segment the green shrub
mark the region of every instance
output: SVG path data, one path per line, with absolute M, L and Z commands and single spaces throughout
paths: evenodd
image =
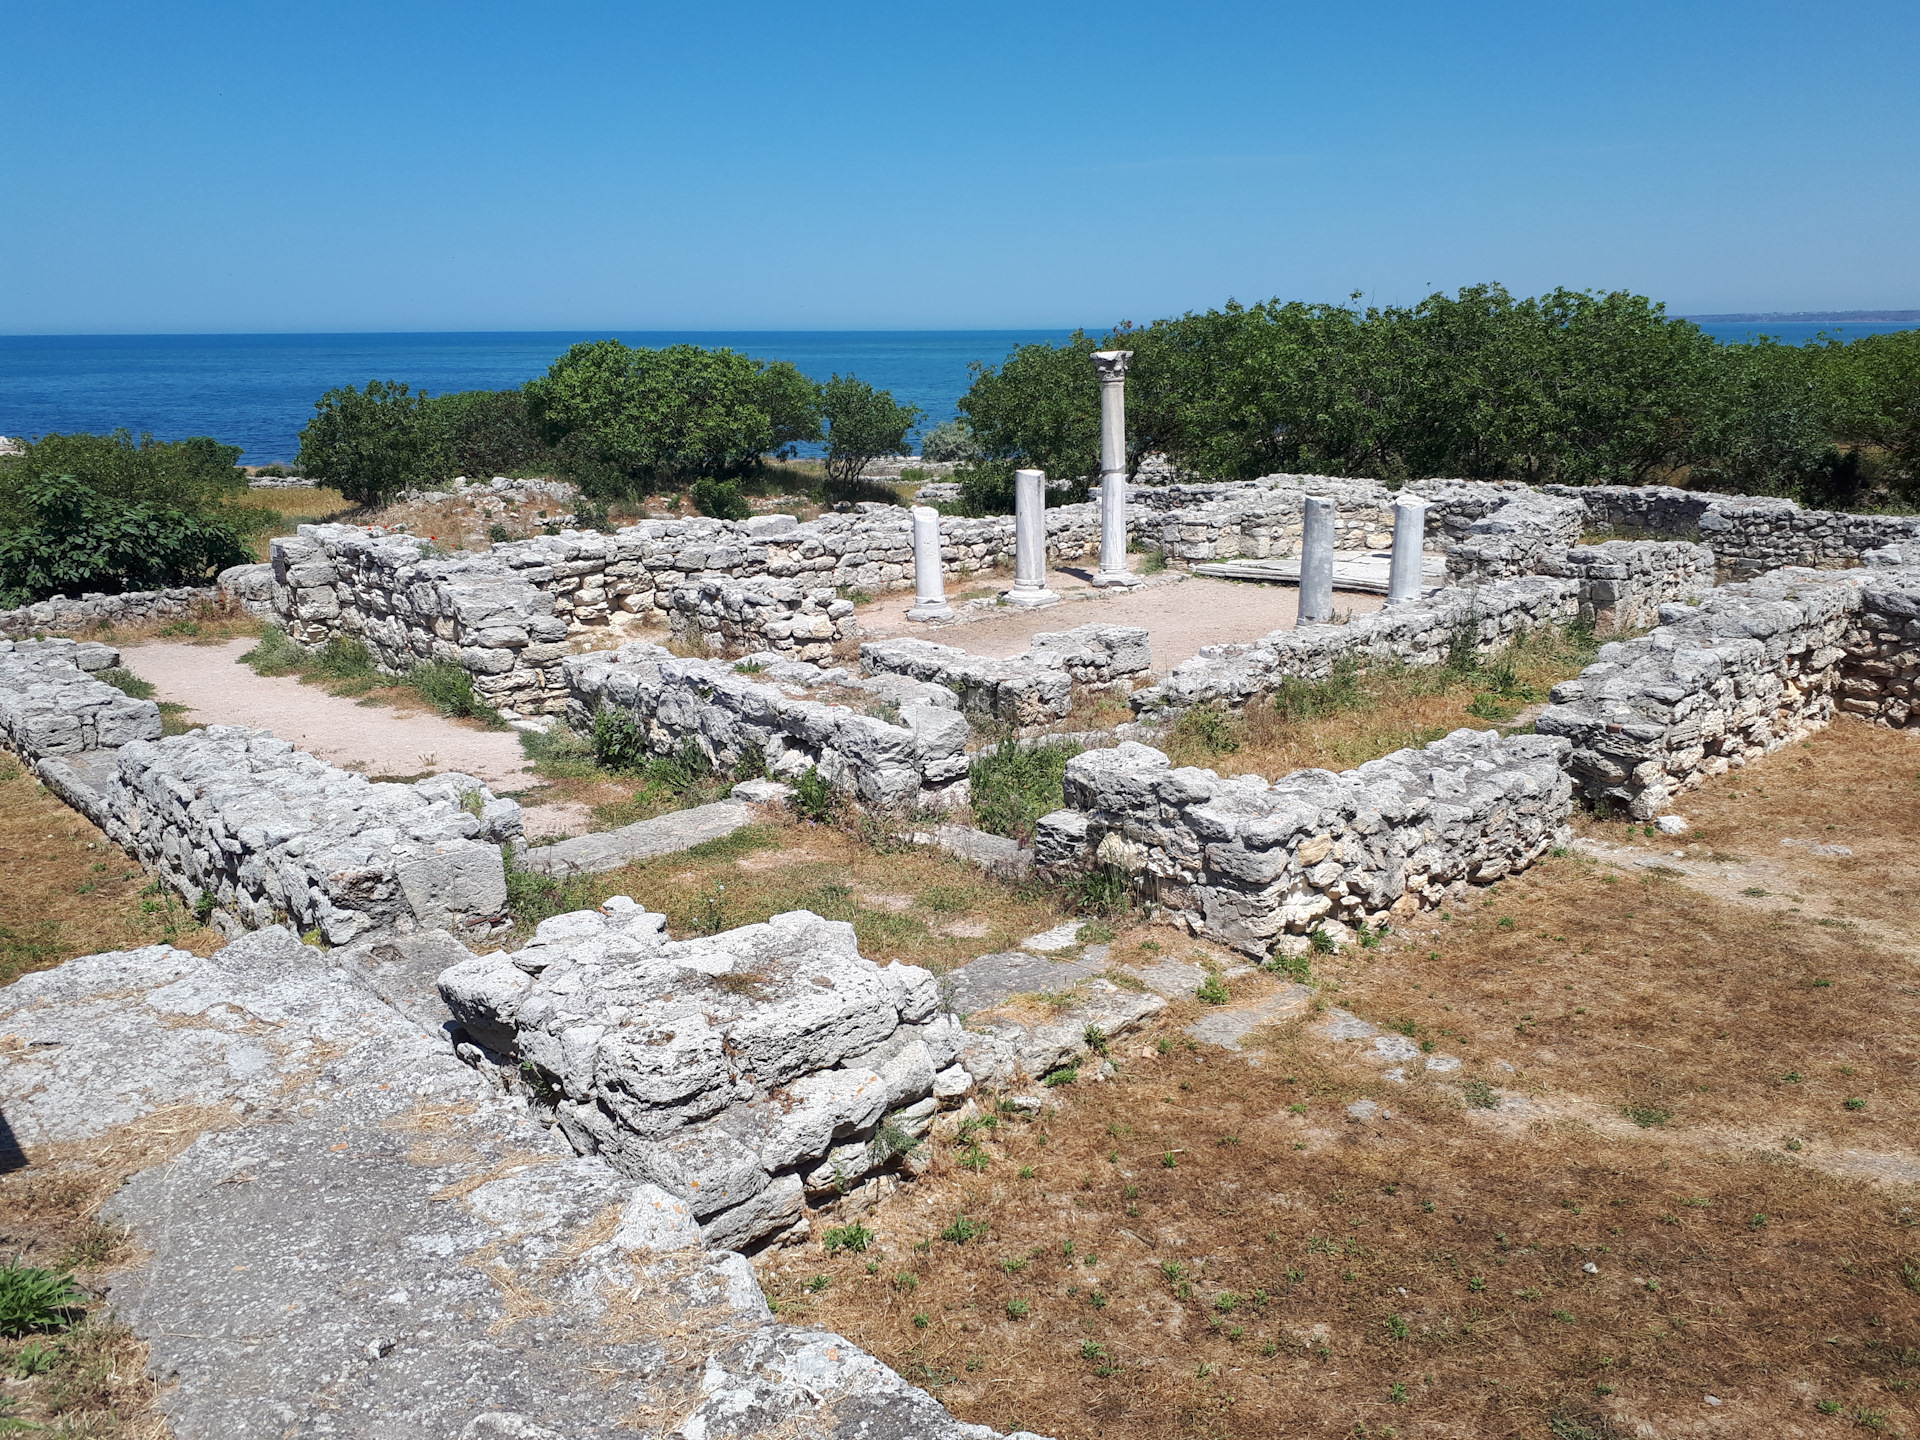
M 420 483 L 441 483 L 458 476 L 485 479 L 497 474 L 515 474 L 552 466 L 555 457 L 531 423 L 524 393 L 519 389 L 467 391 L 420 397 L 419 418 L 422 434 L 415 476 Z
M 851 374 L 843 377 L 836 373 L 820 389 L 820 412 L 827 425 L 826 473 L 829 481 L 847 482 L 857 478 L 868 461 L 880 456 L 910 453 L 906 437 L 923 413 L 916 406 L 897 404 L 889 391 L 879 391 Z
M 1018 745 L 1010 736 L 973 761 L 969 769 L 971 800 L 976 825 L 983 830 L 1031 844 L 1038 818 L 1064 805 L 1062 779 L 1066 765 L 1082 748 L 1073 742 L 1051 741 L 1029 746 Z
M 33 1332 L 68 1328 L 86 1302 L 86 1297 L 69 1274 L 23 1265 L 17 1256 L 0 1267 L 0 1336 L 19 1337 Z
M 645 765 L 647 758 L 645 741 L 635 718 L 630 712 L 610 706 L 603 706 L 596 712 L 591 729 L 590 742 L 595 762 L 603 768 L 618 773 L 636 773 Z
M 796 814 L 810 821 L 823 822 L 832 818 L 839 808 L 840 798 L 826 778 L 820 775 L 817 767 L 811 765 L 808 770 L 795 779 L 789 803 Z
M 1236 753 L 1241 747 L 1233 717 L 1210 706 L 1193 706 L 1181 713 L 1173 728 L 1172 738 L 1197 746 L 1213 756 Z
M 963 462 L 976 458 L 980 452 L 964 419 L 956 418 L 930 428 L 921 438 L 920 453 L 925 460 L 935 462 Z
M 692 487 L 692 499 L 702 515 L 711 518 L 734 521 L 746 520 L 752 513 L 751 506 L 734 483 L 708 478 L 703 478 L 695 481 Z
M 848 1225 L 825 1227 L 822 1237 L 822 1245 L 826 1253 L 833 1254 L 843 1249 L 855 1253 L 864 1253 L 874 1240 L 874 1232 L 856 1219 Z
M 17 461 L 0 471 L 0 509 L 14 521 L 0 532 L 0 606 L 12 607 L 59 595 L 78 596 L 86 592 L 117 593 L 204 584 L 221 569 L 252 561 L 242 539 L 243 527 L 218 506 L 204 502 L 130 501 L 92 489 L 71 475 L 21 474 Z
M 302 430 L 297 465 L 303 475 L 338 489 L 350 502 L 365 507 L 381 505 L 421 477 L 432 439 L 425 418 L 426 395 L 412 393 L 406 383 L 370 380 L 362 390 L 349 386 L 328 390 L 315 405 L 316 414 Z
M 311 659 L 310 653 L 291 641 L 280 627 L 271 625 L 264 628 L 257 644 L 240 657 L 240 663 L 247 665 L 260 675 L 270 677 L 298 673 Z
M 1117 867 L 1099 865 L 1074 876 L 1067 887 L 1077 912 L 1101 915 L 1111 915 L 1127 909 L 1131 901 L 1131 888 L 1128 875 Z
M 1209 972 L 1196 990 L 1196 997 L 1205 1003 L 1217 1005 L 1227 1003 L 1231 998 L 1231 994 L 1221 976 L 1216 972 Z
M 444 715 L 465 718 L 496 719 L 496 711 L 479 700 L 474 691 L 471 674 L 455 662 L 439 661 L 416 665 L 407 672 L 403 682 Z
M 1327 679 L 1320 682 L 1307 682 L 1291 676 L 1284 677 L 1274 693 L 1273 706 L 1282 718 L 1289 723 L 1329 716 L 1361 707 L 1367 699 L 1360 681 L 1359 665 L 1353 657 L 1343 657 L 1335 662 Z

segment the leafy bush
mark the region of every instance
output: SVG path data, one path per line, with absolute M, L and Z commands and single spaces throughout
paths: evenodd
M 454 662 L 430 662 L 414 666 L 404 677 L 404 683 L 435 707 L 441 714 L 462 718 L 497 719 L 496 712 L 477 698 L 473 688 L 471 674 Z
M 822 1236 L 822 1243 L 825 1253 L 832 1254 L 844 1249 L 856 1253 L 864 1253 L 874 1240 L 874 1232 L 856 1219 L 848 1225 L 825 1227 Z
M 423 431 L 417 477 L 422 483 L 437 483 L 459 476 L 482 478 L 548 467 L 554 457 L 531 422 L 524 393 L 518 389 L 457 392 L 422 398 L 418 416 Z
M 690 478 L 735 476 L 763 457 L 820 437 L 817 387 L 789 363 L 758 361 L 730 350 L 681 345 L 658 349 L 634 348 L 609 340 L 575 345 L 525 388 L 530 419 L 543 440 L 570 458 L 605 467 L 594 484 L 603 492 L 617 474 L 631 487 Z
M 852 375 L 843 377 L 836 373 L 820 389 L 820 412 L 827 425 L 826 472 L 829 480 L 845 482 L 857 478 L 868 461 L 880 456 L 910 453 L 907 436 L 923 414 L 917 406 L 897 404 L 889 391 L 879 391 Z
M 71 475 L 33 475 L 13 483 L 10 465 L 7 486 L 16 523 L 0 531 L 0 605 L 15 606 L 61 594 L 116 593 L 206 583 L 217 571 L 252 560 L 236 525 L 219 511 L 162 501 L 130 501 L 89 488 Z
M 368 507 L 381 505 L 419 478 L 428 455 L 431 436 L 426 420 L 427 395 L 411 393 L 406 383 L 371 381 L 361 391 L 349 386 L 328 390 L 315 405 L 316 415 L 303 427 L 296 465 L 304 476 L 335 487 L 353 504 Z
M 925 460 L 937 462 L 964 462 L 978 457 L 979 449 L 965 420 L 956 418 L 930 428 L 921 437 L 920 453 Z
M 23 1265 L 17 1257 L 0 1267 L 0 1336 L 19 1337 L 33 1332 L 68 1328 L 72 1323 L 76 1312 L 85 1306 L 86 1297 L 69 1274 Z
M 599 708 L 594 717 L 590 738 L 594 759 L 603 768 L 618 773 L 629 773 L 639 771 L 647 761 L 645 742 L 634 716 L 629 712 L 610 706 Z
M 826 778 L 820 775 L 817 767 L 812 766 L 795 779 L 789 805 L 802 818 L 818 822 L 829 820 L 839 808 L 840 798 Z
M 746 520 L 752 513 L 751 505 L 741 493 L 735 483 L 709 478 L 702 478 L 693 483 L 691 492 L 694 503 L 702 515 L 712 518 L 734 521 Z
M 1019 746 L 1010 736 L 972 762 L 969 773 L 974 821 L 982 830 L 1030 843 L 1039 817 L 1064 805 L 1062 779 L 1067 762 L 1082 749 L 1073 742 L 1052 741 L 1030 746 Z

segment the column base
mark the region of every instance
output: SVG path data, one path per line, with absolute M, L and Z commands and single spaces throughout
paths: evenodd
M 1015 607 L 1029 609 L 1040 608 L 1058 603 L 1061 598 L 1057 593 L 1043 587 L 1024 589 L 1017 587 L 1001 593 L 999 598 L 1004 604 Z
M 1092 575 L 1090 583 L 1097 588 L 1130 588 L 1144 584 L 1144 577 L 1126 571 L 1112 572 L 1102 571 Z
M 918 602 L 906 612 L 905 618 L 910 621 L 923 622 L 937 622 L 955 619 L 955 611 L 943 600 L 930 602 Z

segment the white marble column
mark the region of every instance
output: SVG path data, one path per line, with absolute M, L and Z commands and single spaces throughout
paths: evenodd
M 1093 355 L 1101 388 L 1101 548 L 1099 568 L 1090 582 L 1097 587 L 1138 585 L 1143 581 L 1127 569 L 1126 457 L 1124 382 L 1131 351 L 1101 351 Z
M 1394 525 L 1387 605 L 1393 607 L 1417 602 L 1424 592 L 1422 568 L 1426 517 L 1430 502 L 1417 496 L 1401 496 L 1394 501 Z
M 1300 578 L 1300 595 L 1297 624 L 1323 623 L 1332 619 L 1333 559 L 1337 511 L 1334 500 L 1309 495 L 1304 501 L 1303 533 Z
M 939 621 L 953 618 L 954 612 L 945 600 L 938 511 L 928 506 L 914 506 L 911 511 L 916 601 L 905 618 L 916 621 Z
M 1045 474 L 1038 469 L 1020 469 L 1015 474 L 1016 567 L 1014 587 L 1000 597 L 1008 604 L 1025 608 L 1038 608 L 1057 603 L 1061 597 L 1046 586 Z

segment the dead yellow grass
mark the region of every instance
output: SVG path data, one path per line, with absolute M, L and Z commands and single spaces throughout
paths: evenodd
M 1503 654 L 1485 659 L 1478 670 L 1456 670 L 1445 665 L 1421 667 L 1381 666 L 1357 676 L 1347 688 L 1335 683 L 1310 687 L 1290 718 L 1268 697 L 1257 698 L 1236 714 L 1191 710 L 1173 728 L 1164 747 L 1176 764 L 1212 768 L 1223 775 L 1256 774 L 1272 779 L 1302 768 L 1349 769 L 1403 748 L 1418 748 L 1459 728 L 1507 728 L 1525 722 L 1524 707 L 1544 701 L 1553 684 L 1576 675 L 1591 661 L 1594 647 L 1581 638 L 1553 629 L 1518 638 Z
M 893 844 L 881 849 L 838 827 L 770 815 L 768 821 L 693 850 L 600 874 L 540 886 L 543 898 L 533 905 L 515 901 L 523 932 L 549 913 L 598 906 L 609 895 L 623 894 L 667 916 L 671 935 L 683 938 L 765 921 L 774 914 L 801 909 L 853 924 L 862 954 L 882 964 L 897 959 L 941 972 L 985 953 L 1012 948 L 1024 937 L 1057 925 L 1066 913 L 1058 892 L 1005 884 L 931 847 Z
M 1894 1434 L 1913 1426 L 1920 1373 L 1920 1148 L 1914 1144 L 1920 1007 L 1908 949 L 1872 942 L 1769 900 L 1718 901 L 1666 879 L 1566 856 L 1369 948 L 1319 961 L 1320 997 L 1465 1059 L 1458 1075 L 1397 1086 L 1296 1023 L 1275 1029 L 1249 1059 L 1187 1043 L 1175 1015 L 1156 1044 L 1124 1041 L 1119 1081 L 1057 1090 L 1061 1113 L 1031 1124 L 996 1115 L 980 1172 L 942 1141 L 930 1174 L 868 1220 L 877 1238 L 865 1255 L 771 1254 L 760 1265 L 769 1290 L 791 1317 L 838 1329 L 939 1394 L 965 1419 L 1059 1436 L 1429 1436 L 1824 1435 L 1850 1424 Z M 1688 797 L 1684 807 L 1723 848 L 1775 846 L 1781 826 L 1802 834 L 1840 802 L 1861 864 L 1894 866 L 1914 824 L 1906 770 L 1884 764 L 1888 736 L 1839 728 Z M 1392 1115 L 1354 1124 L 1344 1107 L 1366 1095 Z M 964 1244 L 940 1237 L 962 1213 L 987 1229 Z M 1797 802 L 1804 775 L 1832 778 L 1831 792 Z
M 94 827 L 52 794 L 12 756 L 0 753 L 0 873 L 8 878 L 0 890 L 0 984 L 78 956 L 163 942 L 206 955 L 223 943 L 217 933 L 199 925 L 171 891 L 152 894 L 138 865 Z

